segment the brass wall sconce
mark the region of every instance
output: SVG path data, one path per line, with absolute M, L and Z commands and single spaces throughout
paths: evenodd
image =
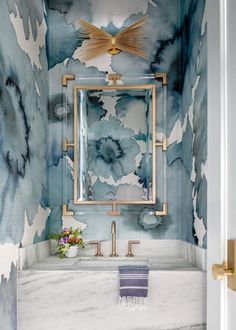
M 82 19 L 79 20 L 82 32 L 82 36 L 86 39 L 80 48 L 80 60 L 84 62 L 88 61 L 96 57 L 105 53 L 108 53 L 112 55 L 116 55 L 123 51 L 127 52 L 136 56 L 147 58 L 147 54 L 143 49 L 144 38 L 142 29 L 144 24 L 148 17 L 147 15 L 146 15 L 128 27 L 124 29 L 115 35 L 114 36 L 107 32 L 98 28 L 90 23 Z

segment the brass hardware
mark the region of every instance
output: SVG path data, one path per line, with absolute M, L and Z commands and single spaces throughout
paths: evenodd
M 63 151 L 66 152 L 67 152 L 69 147 L 74 147 L 74 143 L 69 143 L 67 138 L 63 138 Z
M 116 55 L 121 52 L 121 50 L 117 48 L 116 47 L 116 39 L 113 35 L 111 38 L 111 42 L 112 48 L 108 50 L 108 53 L 112 55 Z
M 112 242 L 112 253 L 111 251 L 110 257 L 117 257 L 118 255 L 116 251 L 116 222 L 114 221 L 113 220 L 111 226 Z
M 140 244 L 140 241 L 138 240 L 129 240 L 128 243 L 128 253 L 125 255 L 128 257 L 134 257 L 134 254 L 132 252 L 132 245 L 135 244 Z
M 117 85 L 114 87 L 114 85 L 76 85 L 73 87 L 74 95 L 74 125 L 73 129 L 74 141 L 74 164 L 73 175 L 74 179 L 73 200 L 74 204 L 83 205 L 114 205 L 112 204 L 121 205 L 152 205 L 156 204 L 156 147 L 155 143 L 157 142 L 153 139 L 152 144 L 152 199 L 147 201 L 127 200 L 116 200 L 115 202 L 111 200 L 103 201 L 92 201 L 90 200 L 82 201 L 78 199 L 78 158 L 79 160 L 78 151 L 78 92 L 80 90 L 115 90 L 113 89 L 122 90 L 139 90 L 148 89 L 152 91 L 152 116 L 153 120 L 152 125 L 152 136 L 156 136 L 156 84 L 144 84 L 142 85 Z M 117 210 L 109 211 L 109 215 L 115 216 L 120 215 Z
M 162 210 L 160 211 L 156 211 L 155 214 L 157 216 L 167 216 L 168 214 L 168 207 L 167 203 L 163 203 Z
M 108 74 L 108 80 L 112 81 L 113 84 L 116 85 L 118 80 L 121 80 L 122 79 L 122 75 L 118 73 L 114 73 L 116 74 Z
M 227 262 L 223 262 L 223 264 L 215 264 L 212 266 L 212 270 L 213 278 L 216 280 L 221 280 L 226 276 L 232 276 L 233 274 L 233 273 L 232 269 L 229 269 L 227 265 Z
M 117 205 L 118 204 L 114 203 L 112 205 L 112 210 L 107 212 L 107 215 L 112 216 L 120 216 L 121 215 L 121 211 L 117 210 Z
M 63 87 L 67 87 L 69 79 L 70 81 L 75 80 L 75 75 L 73 74 L 66 74 L 64 75 L 63 76 L 62 81 L 62 85 Z
M 96 247 L 96 254 L 93 256 L 98 257 L 102 257 L 103 255 L 101 252 L 101 241 L 89 241 L 88 244 L 92 244 L 96 245 L 97 249 Z
M 168 146 L 168 142 L 167 138 L 164 138 L 163 137 L 162 142 L 157 142 L 155 143 L 156 147 L 162 147 L 162 150 L 165 151 L 167 150 Z
M 63 204 L 63 208 L 62 213 L 63 216 L 73 216 L 74 214 L 74 212 L 69 210 L 68 209 L 68 205 L 67 204 Z
M 164 85 L 167 85 L 168 83 L 168 78 L 167 73 L 160 73 L 158 72 L 154 74 L 156 80 L 162 81 L 163 86 Z
M 216 280 L 220 280 L 224 279 L 225 275 L 227 278 L 227 282 L 228 288 L 229 288 L 234 291 L 236 291 L 236 240 L 228 240 L 228 260 L 227 262 L 223 262 L 223 264 L 213 264 L 212 269 L 212 274 L 214 279 Z

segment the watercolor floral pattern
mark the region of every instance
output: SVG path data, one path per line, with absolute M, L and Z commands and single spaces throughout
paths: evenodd
M 109 121 L 100 121 L 93 124 L 90 128 L 92 132 L 91 137 L 89 135 L 88 146 L 88 152 L 89 156 L 88 160 L 89 166 L 89 171 L 92 171 L 93 175 L 100 176 L 108 179 L 111 175 L 115 181 L 116 181 L 136 170 L 135 162 L 135 158 L 141 150 L 134 138 L 134 133 L 131 129 L 125 128 L 119 120 L 113 118 Z

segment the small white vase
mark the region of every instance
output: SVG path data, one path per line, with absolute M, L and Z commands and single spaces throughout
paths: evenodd
M 54 239 L 50 239 L 50 253 L 51 255 L 55 255 L 59 253 L 58 248 L 58 241 Z
M 77 256 L 78 247 L 75 245 L 73 246 L 71 246 L 67 252 L 66 251 L 65 255 L 67 258 L 72 258 Z

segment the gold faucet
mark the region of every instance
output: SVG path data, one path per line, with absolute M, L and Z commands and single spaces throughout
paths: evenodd
M 94 256 L 97 257 L 102 257 L 103 255 L 101 251 L 101 241 L 92 240 L 94 241 L 89 241 L 88 244 L 93 244 L 97 246 L 96 253 Z
M 111 252 L 110 257 L 116 257 L 119 255 L 116 252 L 116 223 L 113 219 L 111 226 L 112 242 L 112 254 Z
M 128 257 L 134 257 L 134 255 L 132 251 L 132 245 L 135 244 L 140 244 L 140 241 L 138 240 L 129 240 L 128 243 L 128 253 L 125 255 Z

